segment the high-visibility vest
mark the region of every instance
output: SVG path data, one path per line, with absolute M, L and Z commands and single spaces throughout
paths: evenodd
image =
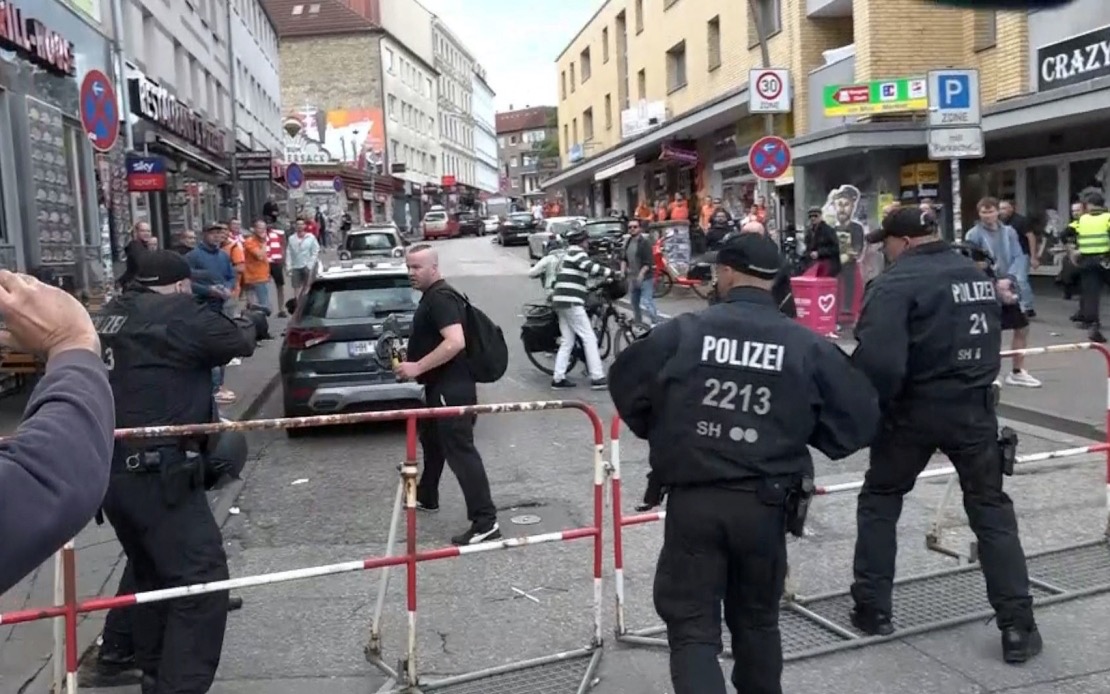
M 1110 253 L 1110 212 L 1104 212 L 1097 214 L 1088 213 L 1081 216 L 1076 227 L 1078 252 L 1082 255 L 1100 255 Z

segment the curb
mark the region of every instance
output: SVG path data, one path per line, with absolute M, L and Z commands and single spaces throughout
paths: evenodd
M 234 480 L 219 490 L 212 505 L 213 514 L 221 530 L 230 516 L 230 511 L 256 462 L 248 458 L 248 462 L 240 479 Z M 98 611 L 87 615 L 79 624 L 78 637 L 78 671 L 88 656 L 97 648 L 96 642 L 99 637 L 106 612 Z M 254 418 L 277 389 L 280 383 L 280 372 L 274 374 L 266 384 L 250 402 L 236 421 L 241 421 Z M 39 674 L 30 682 L 20 691 L 50 691 L 53 676 L 52 653 L 48 653 Z M 121 550 L 117 563 L 98 590 L 96 594 L 103 594 L 106 588 L 117 585 L 122 574 L 125 561 Z M 89 624 L 96 625 L 96 629 L 90 633 Z

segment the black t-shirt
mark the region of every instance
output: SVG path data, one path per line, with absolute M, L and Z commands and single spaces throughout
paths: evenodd
M 413 319 L 412 330 L 408 345 L 408 360 L 412 362 L 418 361 L 434 351 L 443 341 L 441 330 L 453 324 L 465 325 L 465 305 L 462 297 L 449 287 L 444 280 L 439 280 L 424 292 Z M 448 362 L 423 374 L 418 381 L 427 385 L 433 385 L 447 381 L 473 381 L 464 352 L 459 352 Z
M 1014 214 L 1005 223 L 1012 227 L 1017 233 L 1023 254 L 1027 256 L 1031 255 L 1029 242 L 1027 234 L 1031 229 L 1030 223 L 1028 219 L 1022 215 L 1018 214 Z

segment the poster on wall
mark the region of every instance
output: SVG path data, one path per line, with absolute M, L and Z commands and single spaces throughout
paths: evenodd
M 870 268 L 874 261 L 874 255 L 869 253 L 865 239 L 867 231 L 867 206 L 859 189 L 855 185 L 844 184 L 829 191 L 823 209 L 824 219 L 835 231 L 839 240 L 841 268 L 839 276 L 839 293 L 838 302 L 843 320 L 854 322 L 859 312 L 866 278 L 872 275 Z
M 366 108 L 334 110 L 325 112 L 309 108 L 299 113 L 303 128 L 302 132 L 305 137 L 319 143 L 335 157 L 362 170 L 372 166 L 380 167 L 385 161 L 384 154 L 385 142 L 381 108 Z

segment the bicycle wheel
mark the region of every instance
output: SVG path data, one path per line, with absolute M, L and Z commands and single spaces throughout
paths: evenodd
M 612 349 L 612 337 L 609 328 L 609 320 L 610 312 L 614 311 L 613 307 L 609 307 L 606 312 L 597 316 L 591 318 L 591 324 L 597 339 L 599 355 L 602 360 L 606 359 L 609 355 Z
M 541 372 L 549 376 L 553 376 L 556 353 L 556 351 L 546 352 L 530 352 L 526 351 L 525 354 L 529 361 Z M 579 350 L 575 349 L 572 353 L 568 362 L 567 371 L 568 374 L 572 372 L 578 361 L 577 353 Z
M 653 294 L 654 298 L 661 298 L 670 293 L 674 285 L 673 279 L 666 271 L 656 273 L 653 284 Z

